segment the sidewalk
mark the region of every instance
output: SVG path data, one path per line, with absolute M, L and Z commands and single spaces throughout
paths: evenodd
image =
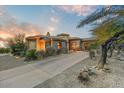
M 54 60 L 54 59 L 45 60 L 45 62 L 40 62 L 36 63 L 23 66 L 15 68 L 9 70 L 1 71 L 0 74 L 0 87 L 18 87 L 18 88 L 22 87 L 24 88 L 29 87 L 33 87 L 53 77 L 60 73 L 66 69 L 79 62 L 84 59 L 88 57 L 88 53 L 86 52 L 75 52 L 77 53 L 67 54 L 67 55 L 62 57 L 58 57 L 58 58 Z
M 10 54 L 2 53 L 4 54 L 0 54 L 0 56 L 3 56 L 8 55 Z

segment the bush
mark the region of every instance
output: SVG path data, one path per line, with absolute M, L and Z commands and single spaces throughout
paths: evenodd
M 98 45 L 96 44 L 91 44 L 89 47 L 89 49 L 97 49 Z
M 46 56 L 51 56 L 56 55 L 56 50 L 52 47 L 50 47 L 46 49 L 45 57 Z
M 15 44 L 14 44 L 10 46 L 11 50 L 11 53 L 15 56 L 24 56 L 27 48 L 26 49 L 26 45 L 23 43 L 17 43 Z
M 68 49 L 66 48 L 62 48 L 57 50 L 57 54 L 67 54 L 68 53 Z
M 34 49 L 30 49 L 32 50 L 28 50 L 26 53 L 25 59 L 26 61 L 35 60 L 37 59 L 36 52 L 36 50 Z
M 66 48 L 62 48 L 60 49 L 61 53 L 66 54 L 68 53 L 68 49 Z
M 10 51 L 10 49 L 8 48 L 0 48 L 0 53 L 9 53 Z
M 57 55 L 61 54 L 61 49 L 57 49 L 56 52 Z
M 42 51 L 36 51 L 35 56 L 36 54 L 37 59 L 39 60 L 45 57 L 45 51 L 41 50 Z
M 54 55 L 64 53 L 62 54 L 68 53 L 68 52 L 67 48 L 62 48 L 57 50 L 57 51 L 52 47 L 48 47 L 50 48 L 46 48 L 46 51 L 41 50 L 39 51 L 34 50 L 36 49 L 28 50 L 26 53 L 25 60 L 27 61 L 34 60 L 38 59 L 39 60 L 45 57 L 52 56 Z

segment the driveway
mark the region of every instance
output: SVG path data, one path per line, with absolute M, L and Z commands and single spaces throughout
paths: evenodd
M 36 63 L 23 66 L 11 69 L 2 71 L 0 71 L 0 87 L 4 87 L 11 88 L 9 87 L 17 88 L 15 87 L 20 88 L 30 88 L 35 86 L 55 76 L 75 64 L 83 60 L 88 57 L 88 53 L 86 52 L 78 51 L 80 52 L 77 52 L 69 54 L 64 54 L 64 55 L 59 57 L 56 59 L 50 59 L 39 62 Z

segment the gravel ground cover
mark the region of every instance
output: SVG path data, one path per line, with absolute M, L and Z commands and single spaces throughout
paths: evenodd
M 107 68 L 111 69 L 109 73 L 101 72 L 97 73 L 97 75 L 94 75 L 90 77 L 90 81 L 85 84 L 79 81 L 77 78 L 80 71 L 84 66 L 86 66 L 90 67 L 95 66 L 99 59 L 99 57 L 98 57 L 93 60 L 91 60 L 88 58 L 71 67 L 64 71 L 60 74 L 44 82 L 43 83 L 36 86 L 34 87 L 37 88 L 123 88 L 124 86 L 124 61 L 120 61 L 114 58 L 112 58 L 108 59 L 106 67 Z

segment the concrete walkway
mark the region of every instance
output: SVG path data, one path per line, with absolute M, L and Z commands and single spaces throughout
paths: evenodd
M 0 71 L 0 87 L 4 87 L 11 88 L 9 87 L 17 88 L 15 87 L 20 88 L 28 88 L 28 87 L 30 88 L 35 86 L 55 76 L 60 73 L 66 69 L 79 62 L 88 57 L 88 53 L 86 52 L 77 52 L 70 54 L 66 54 L 57 58 L 56 60 L 51 59 L 47 60 L 46 59 L 43 63 L 42 61 L 37 63 L 27 65 L 11 69 L 3 71 Z
M 4 53 L 2 54 L 0 54 L 0 56 L 3 56 L 8 55 L 10 54 Z

